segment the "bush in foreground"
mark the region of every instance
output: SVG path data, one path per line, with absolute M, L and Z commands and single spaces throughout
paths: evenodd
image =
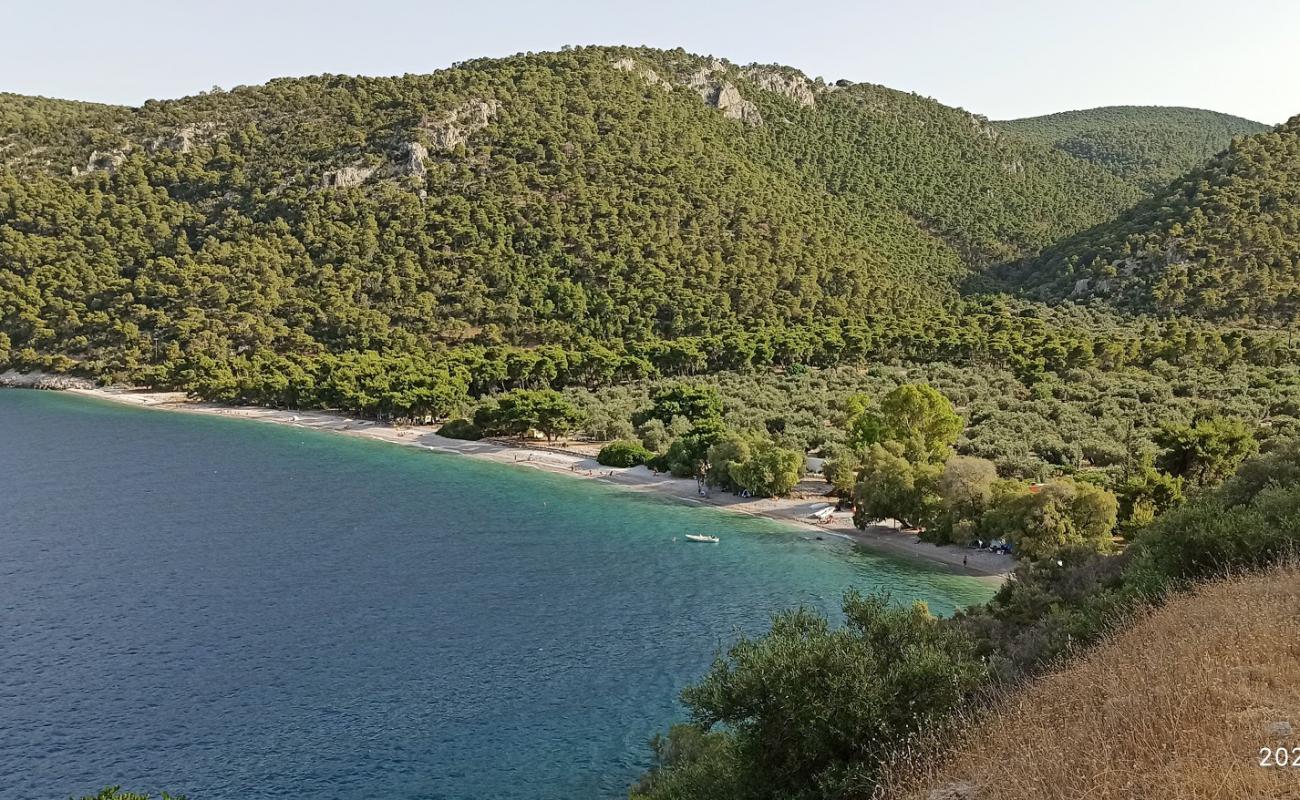
M 820 787 L 817 796 L 851 796 L 858 790 L 869 795 L 878 762 L 891 750 L 946 717 L 955 705 L 982 682 L 986 672 L 963 634 L 930 614 L 923 603 L 900 608 L 882 596 L 864 597 L 850 591 L 844 599 L 845 627 L 834 629 L 825 617 L 802 609 L 777 615 L 768 634 L 757 639 L 743 638 L 719 659 L 701 682 L 685 690 L 682 698 L 693 716 L 693 725 L 674 728 L 666 739 L 656 741 L 657 764 L 633 792 L 635 798 L 806 797 L 811 786 Z
M 878 600 L 849 599 L 845 604 L 846 627 L 836 630 L 824 617 L 802 610 L 777 616 L 769 633 L 759 639 L 743 639 L 715 664 L 705 679 L 682 692 L 694 721 L 694 730 L 675 728 L 655 746 L 656 762 L 632 796 L 664 800 L 739 798 L 746 800 L 837 800 L 872 797 L 884 761 L 904 757 L 906 749 L 924 743 L 915 736 L 948 736 L 960 715 L 976 710 L 989 694 L 1025 686 L 1029 680 L 1124 628 L 1128 623 L 1208 580 L 1286 562 L 1300 549 L 1300 444 L 1281 443 L 1266 455 L 1248 462 L 1222 487 L 1168 513 L 1136 533 L 1130 548 L 1115 555 L 1096 552 L 1096 536 L 1058 537 L 1066 547 L 1036 561 L 1026 561 L 988 604 L 964 611 L 951 620 L 937 620 L 902 609 L 881 608 Z M 1058 525 L 1083 492 L 1083 511 L 1097 511 L 1113 522 L 1114 498 L 1101 502 L 1078 487 L 1043 501 L 1041 519 Z M 1155 686 L 1140 669 L 1114 683 L 1119 691 L 1130 692 L 1134 681 Z M 979 758 L 997 763 L 1008 749 L 980 742 Z M 1171 662 L 1160 647 L 1143 646 L 1147 654 Z M 1051 786 L 1074 788 L 1067 780 Z

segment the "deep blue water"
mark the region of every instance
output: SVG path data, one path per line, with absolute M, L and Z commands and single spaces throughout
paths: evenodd
M 989 589 L 972 580 L 794 535 L 768 522 L 628 493 L 571 478 L 256 422 L 142 410 L 56 393 L 0 390 L 0 796 L 29 799 L 77 797 L 108 784 L 208 798 L 617 798 L 647 763 L 647 738 L 684 716 L 676 695 L 738 631 L 761 632 L 772 612 L 801 603 L 834 612 L 843 589 L 887 587 L 900 599 L 925 598 L 937 612 L 988 597 Z M 671 538 L 695 529 L 721 534 L 718 546 L 689 545 Z

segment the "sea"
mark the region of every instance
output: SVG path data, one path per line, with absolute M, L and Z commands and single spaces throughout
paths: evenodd
M 803 605 L 837 619 L 844 590 L 886 591 L 900 603 L 922 600 L 942 615 L 991 596 L 989 584 L 763 520 L 541 471 L 256 421 L 142 409 L 66 393 L 0 389 L 0 796 L 32 800 L 79 798 L 112 784 L 140 792 L 186 794 L 191 800 L 268 798 L 503 799 L 620 798 L 651 761 L 650 737 L 689 717 L 678 695 L 741 635 L 760 635 L 779 611 Z M 717 545 L 685 542 L 691 531 L 718 535 Z

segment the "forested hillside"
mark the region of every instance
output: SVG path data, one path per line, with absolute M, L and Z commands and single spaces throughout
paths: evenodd
M 1300 116 L 1271 131 L 1238 139 L 1224 152 L 1118 218 L 1063 241 L 1018 270 L 1016 280 L 1040 298 L 1103 299 L 1128 309 L 1249 324 L 1295 325 L 1300 308 Z
M 1197 167 L 1227 147 L 1233 137 L 1264 132 L 1269 126 L 1231 115 L 1194 108 L 1137 106 L 1112 106 L 997 122 L 995 126 L 1018 136 L 1042 142 L 1097 165 L 1149 192 L 1157 192 L 1179 176 Z
M 373 358 L 362 370 L 404 371 L 382 359 L 412 359 L 427 374 L 461 343 L 557 344 L 588 353 L 605 346 L 608 358 L 636 373 L 650 343 L 693 336 L 721 337 L 713 358 L 759 348 L 784 329 L 852 325 L 858 338 L 936 315 L 972 267 L 1017 258 L 1106 218 L 1138 198 L 1137 191 L 1103 171 L 1043 145 L 1011 139 L 967 112 L 874 85 L 828 86 L 782 67 L 740 67 L 675 51 L 588 48 L 467 63 L 432 75 L 374 79 L 331 76 L 283 80 L 130 109 L 9 96 L 0 97 L 0 362 L 192 388 L 206 376 L 258 373 L 274 384 L 315 381 L 328 358 Z
M 162 388 L 228 403 L 324 408 L 387 420 L 442 420 L 446 437 L 579 435 L 603 443 L 596 460 L 613 468 L 642 464 L 747 496 L 785 496 L 805 477 L 806 454 L 825 455 L 826 490 L 853 507 L 855 525 L 902 520 L 936 543 L 1008 542 L 1025 563 L 993 603 L 946 622 L 880 598 L 847 597 L 844 628 L 802 611 L 780 615 L 768 636 L 740 640 L 684 698 L 693 720 L 657 742 L 655 765 L 635 791 L 646 798 L 845 798 L 870 796 L 885 763 L 998 686 L 1015 686 L 1190 581 L 1274 562 L 1296 546 L 1300 480 L 1300 345 L 1287 336 L 1300 311 L 1300 117 L 1270 132 L 1244 120 L 1187 109 L 1105 109 L 1002 123 L 881 86 L 817 80 L 784 66 L 734 64 L 679 51 L 594 47 L 469 62 L 428 76 L 290 78 L 130 108 L 0 94 L 0 369 L 43 370 Z

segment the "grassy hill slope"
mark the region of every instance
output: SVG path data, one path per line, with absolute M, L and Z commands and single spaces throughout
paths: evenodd
M 937 797 L 1048 800 L 1083 797 L 1111 800 L 1139 797 L 1149 800 L 1300 797 L 1295 768 L 1259 767 L 1259 748 L 1297 747 L 1297 735 L 1284 736 L 1282 722 L 1300 730 L 1300 674 L 1294 669 L 1300 649 L 1300 570 L 1293 565 L 1263 574 L 1206 585 L 1173 600 L 1061 671 L 1036 681 L 964 735 L 966 740 L 948 762 L 917 785 L 910 776 L 895 778 L 908 787 L 888 796 L 920 800 Z
M 1234 137 L 1265 132 L 1269 126 L 1239 117 L 1201 109 L 1151 106 L 1111 106 L 998 122 L 994 126 L 1020 136 L 1042 142 L 1097 165 L 1149 192 L 1156 192 L 1181 175 L 1201 165 L 1209 158 L 1226 148 Z

